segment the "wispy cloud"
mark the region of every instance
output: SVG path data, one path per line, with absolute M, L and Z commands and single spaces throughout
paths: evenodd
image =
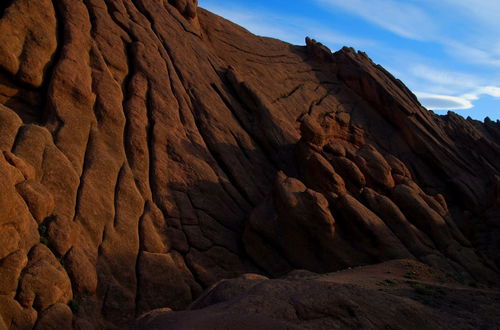
M 418 79 L 422 80 L 422 86 L 424 84 L 433 89 L 439 88 L 445 90 L 456 93 L 465 91 L 475 87 L 481 84 L 481 79 L 474 75 L 466 73 L 450 71 L 432 67 L 424 64 L 419 64 L 417 63 L 409 68 L 409 73 Z
M 479 100 L 482 96 L 486 95 L 500 99 L 500 87 L 494 86 L 484 85 L 484 80 L 474 75 L 460 72 L 444 71 L 421 64 L 413 66 L 410 71 L 414 76 L 420 79 L 415 86 L 425 92 L 415 92 L 422 104 L 429 109 L 436 110 L 452 110 L 469 109 L 474 107 L 474 101 Z M 436 94 L 436 91 L 441 91 L 442 94 Z
M 500 2 L 493 0 L 424 0 L 408 3 L 392 0 L 314 0 L 333 11 L 343 10 L 359 17 L 401 37 L 414 40 L 435 42 L 441 45 L 450 55 L 472 63 L 494 66 L 500 66 L 500 37 L 491 31 L 500 31 Z M 454 30 L 461 25 L 466 25 L 468 29 L 464 29 L 458 41 L 454 36 Z M 450 16 L 456 18 L 450 20 Z
M 462 97 L 457 97 L 446 95 L 435 94 L 425 93 L 415 93 L 421 103 L 427 108 L 433 110 L 458 110 L 469 109 L 473 107 L 473 105 L 470 100 L 468 100 Z
M 451 8 L 457 11 L 461 11 L 462 14 L 470 19 L 473 19 L 482 25 L 486 25 L 495 26 L 500 29 L 500 22 L 498 15 L 500 12 L 500 2 L 493 0 L 440 0 L 438 3 L 434 0 L 426 0 L 427 2 L 431 2 L 440 5 L 445 6 L 445 8 Z
M 478 46 L 475 46 L 471 44 L 465 44 L 461 42 L 453 40 L 447 40 L 443 41 L 446 50 L 451 56 L 458 57 L 462 60 L 466 62 L 490 66 L 496 67 L 500 67 L 500 38 L 498 41 L 490 40 L 490 43 L 486 49 L 483 49 Z
M 434 22 L 430 16 L 424 11 L 413 4 L 392 0 L 315 0 L 318 3 L 324 5 L 329 9 L 336 10 L 341 9 L 359 16 L 370 22 L 375 24 L 402 37 L 418 40 L 426 40 L 435 33 L 436 29 Z
M 479 87 L 472 91 L 468 93 L 462 95 L 462 97 L 468 100 L 475 101 L 473 100 L 478 100 L 482 95 L 486 95 L 497 98 L 500 98 L 500 87 L 492 86 L 482 86 L 484 87 Z
M 423 105 L 427 108 L 433 110 L 459 110 L 470 109 L 474 107 L 474 101 L 478 100 L 485 95 L 500 99 L 500 87 L 492 86 L 481 86 L 483 87 L 478 87 L 464 94 L 457 96 L 418 92 L 415 93 Z
M 452 41 L 447 43 L 447 46 L 454 50 L 457 50 L 456 55 L 461 56 L 466 60 L 478 61 L 478 63 L 488 65 L 500 67 L 500 36 L 497 31 L 500 31 L 500 1 L 494 0 L 443 0 L 439 1 L 431 0 L 424 0 L 429 2 L 431 1 L 444 9 L 452 12 L 456 22 L 461 23 L 467 27 L 460 39 L 451 38 Z

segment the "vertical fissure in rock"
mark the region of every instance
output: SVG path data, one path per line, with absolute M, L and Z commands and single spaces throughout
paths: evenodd
M 273 160 L 268 151 L 256 137 L 252 133 L 247 126 L 248 126 L 240 117 L 230 102 L 215 83 L 211 83 L 211 86 L 218 95 L 225 105 L 230 111 L 240 127 L 245 131 L 255 145 L 263 154 L 272 166 L 277 170 L 279 169 L 279 165 Z
M 55 119 L 59 124 L 57 130 L 53 133 L 54 138 L 56 137 L 61 125 L 61 121 L 51 108 L 50 89 L 56 69 L 62 57 L 62 51 L 65 42 L 64 33 L 64 29 L 65 21 L 60 8 L 61 4 L 59 0 L 53 0 L 52 2 L 56 19 L 56 49 L 50 60 L 44 70 L 43 81 L 40 88 L 42 100 L 41 107 L 41 112 L 39 120 L 40 123 L 45 124 Z
M 97 35 L 96 26 L 97 18 L 95 13 L 94 6 L 88 1 L 90 0 L 83 0 L 83 2 L 87 10 L 89 16 L 90 26 L 90 34 L 93 40 L 95 40 Z
M 220 169 L 225 175 L 228 179 L 231 184 L 237 190 L 240 195 L 247 203 L 253 207 L 255 206 L 250 197 L 245 190 L 240 184 L 237 178 L 233 173 L 229 166 L 226 163 L 223 158 L 220 154 L 218 150 L 212 146 L 211 139 L 209 139 L 205 131 L 203 122 L 199 118 L 193 114 L 195 118 L 195 124 L 204 142 L 208 152 L 212 157 L 215 161 Z M 196 104 L 193 108 L 195 109 L 200 106 L 200 104 Z M 233 197 L 227 192 L 225 192 L 229 194 L 229 197 Z
M 201 38 L 203 37 L 194 32 L 188 29 L 184 23 L 173 13 L 172 14 L 172 9 L 168 7 L 166 7 L 166 10 L 170 13 L 171 17 L 175 20 L 184 31 L 184 32 L 189 33 L 192 35 L 193 35 L 199 39 L 203 39 Z M 172 1 L 170 0 L 167 2 L 172 3 Z M 180 14 L 183 15 L 183 13 Z
M 119 12 L 113 2 L 105 2 L 104 5 L 105 6 L 109 16 L 114 23 L 130 38 L 128 39 L 133 39 L 130 34 L 129 30 L 130 29 L 126 26 L 116 18 L 112 10 Z
M 158 195 L 158 190 L 156 185 L 156 181 L 154 177 L 155 170 L 155 156 L 154 141 L 155 137 L 154 132 L 156 123 L 155 122 L 153 114 L 153 104 L 151 88 L 151 82 L 147 80 L 146 104 L 147 124 L 147 138 L 149 162 L 148 171 L 149 186 L 151 191 L 152 201 L 154 203 L 159 207 L 165 215 L 165 211 L 160 204 L 157 203 Z
M 127 143 L 126 144 L 127 138 L 131 138 L 128 133 L 130 128 L 130 123 L 129 119 L 127 106 L 130 99 L 130 85 L 134 76 L 137 71 L 135 64 L 134 53 L 132 49 L 132 43 L 127 43 L 123 41 L 125 51 L 125 55 L 127 63 L 127 72 L 125 76 L 121 85 L 122 91 L 122 110 L 124 115 L 125 121 L 123 132 L 123 138 L 125 154 L 128 164 L 132 164 L 132 157 L 131 152 Z
M 120 186 L 122 182 L 123 178 L 125 174 L 125 164 L 122 164 L 118 173 L 115 185 L 114 194 L 114 210 L 113 227 L 115 228 L 117 227 L 118 217 L 119 196 L 120 192 Z
M 240 119 L 238 122 L 240 126 L 245 130 L 255 143 L 257 147 L 261 150 L 269 162 L 277 170 L 286 170 L 279 163 L 276 156 L 277 152 L 272 146 L 266 146 L 263 136 L 261 138 L 257 132 L 251 130 L 250 125 L 245 125 L 244 121 Z M 234 87 L 228 80 L 229 79 L 225 76 L 221 78 L 221 79 L 227 89 L 229 93 L 234 99 L 239 105 L 240 103 L 242 109 L 251 116 L 255 115 L 254 114 L 245 101 L 241 98 L 239 94 Z M 239 119 L 235 108 L 231 104 L 231 102 L 227 99 L 222 91 L 217 87 L 215 90 L 219 96 L 233 114 L 236 119 Z M 255 127 L 255 131 L 260 128 Z
M 90 157 L 90 150 L 93 141 L 92 124 L 89 129 L 89 132 L 87 136 L 87 143 L 85 147 L 85 153 L 83 162 L 82 166 L 82 170 L 80 174 L 79 183 L 78 187 L 75 202 L 76 200 L 74 216 L 73 222 L 77 219 L 80 205 L 82 192 L 85 184 L 85 176 L 88 164 Z
M 139 241 L 139 247 L 137 253 L 135 264 L 136 285 L 135 298 L 134 300 L 135 312 L 136 315 L 133 316 L 138 317 L 139 307 L 139 302 L 141 298 L 140 295 L 140 284 L 141 280 L 140 275 L 141 277 L 139 266 L 139 262 L 142 251 L 144 244 L 143 242 L 144 238 L 141 229 L 142 224 L 145 216 L 148 211 L 149 206 L 147 204 L 152 202 L 145 201 L 144 203 L 143 212 L 139 219 L 137 223 L 137 230 Z

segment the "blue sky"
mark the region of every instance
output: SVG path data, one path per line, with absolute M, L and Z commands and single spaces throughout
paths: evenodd
M 309 36 L 323 43 L 335 52 L 345 45 L 364 51 L 377 63 L 381 64 L 404 82 L 419 98 L 422 104 L 440 114 L 445 114 L 447 110 L 452 110 L 465 117 L 469 116 L 475 119 L 482 120 L 487 116 L 494 120 L 500 119 L 500 1 L 496 0 L 298 0 L 247 1 L 237 0 L 200 0 L 200 6 L 243 26 L 255 34 L 277 38 L 298 45 L 303 45 L 305 36 Z

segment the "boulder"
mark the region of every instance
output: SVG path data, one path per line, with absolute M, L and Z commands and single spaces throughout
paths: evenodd
M 32 249 L 29 254 L 29 262 L 20 279 L 16 298 L 24 308 L 34 307 L 38 312 L 44 311 L 48 308 L 57 303 L 66 304 L 72 299 L 73 295 L 69 278 L 62 266 L 52 253 L 45 245 L 39 244 Z
M 362 171 L 374 181 L 374 183 L 378 184 L 385 188 L 393 188 L 395 184 L 393 178 L 391 174 L 391 168 L 383 156 L 378 152 L 376 148 L 370 145 L 365 145 L 359 150 L 355 159 L 356 164 L 362 169 Z

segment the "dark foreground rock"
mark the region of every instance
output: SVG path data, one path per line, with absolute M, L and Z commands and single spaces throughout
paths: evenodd
M 500 316 L 496 312 L 500 304 L 500 293 L 461 285 L 429 267 L 415 262 L 400 260 L 394 263 L 388 263 L 347 271 L 348 274 L 338 273 L 320 275 L 305 271 L 295 271 L 285 279 L 277 279 L 271 280 L 257 276 L 247 275 L 241 278 L 221 281 L 209 289 L 185 311 L 156 310 L 142 316 L 130 329 L 163 329 L 167 330 L 184 329 L 341 329 L 496 329 L 500 323 Z
M 338 328 L 367 329 L 434 329 L 443 328 L 445 323 L 439 320 L 439 316 L 429 309 L 414 302 L 401 299 L 382 293 L 369 291 L 348 285 L 313 281 L 299 281 L 271 280 L 259 283 L 227 300 L 217 300 L 216 306 L 209 303 L 202 309 L 180 312 L 165 312 L 161 314 L 153 312 L 141 318 L 133 329 L 268 329 L 334 329 Z M 224 295 L 220 288 L 216 287 L 210 294 L 217 295 Z M 225 285 L 242 285 L 230 282 Z

